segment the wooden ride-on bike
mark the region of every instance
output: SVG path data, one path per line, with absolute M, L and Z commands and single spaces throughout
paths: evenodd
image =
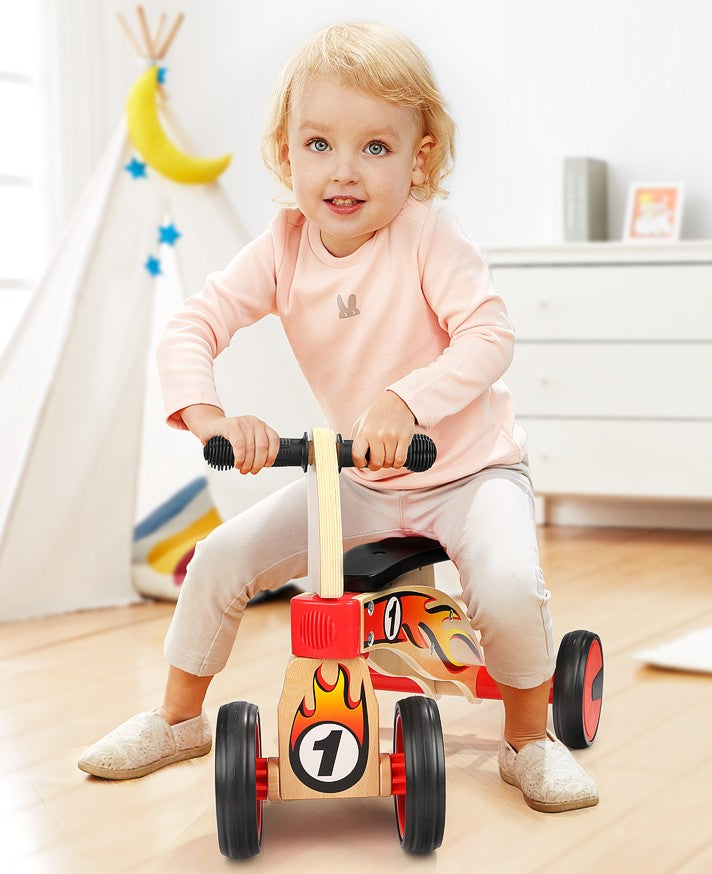
M 215 750 L 215 784 L 218 839 L 221 854 L 233 859 L 249 858 L 261 850 L 263 801 L 393 796 L 399 840 L 405 851 L 427 854 L 442 844 L 445 820 L 445 764 L 443 738 L 436 698 L 445 693 L 462 694 L 471 701 L 500 697 L 497 686 L 487 672 L 480 648 L 461 605 L 432 586 L 432 563 L 448 558 L 439 543 L 425 538 L 392 538 L 358 547 L 343 555 L 338 478 L 342 466 L 352 465 L 351 444 L 327 429 L 314 429 L 310 438 L 282 439 L 275 466 L 301 465 L 309 478 L 309 577 L 314 591 L 291 598 L 292 659 L 288 665 L 278 709 L 278 757 L 263 757 L 258 707 L 242 700 L 222 705 L 218 714 Z M 550 697 L 557 736 L 571 748 L 591 745 L 598 729 L 602 699 L 603 659 L 600 638 L 591 632 L 577 631 L 566 634 L 560 647 Z M 378 708 L 374 688 L 419 693 L 396 702 L 392 753 L 380 753 Z M 405 465 L 415 471 L 428 469 L 435 460 L 435 447 L 427 436 L 416 434 Z M 213 438 L 205 447 L 206 461 L 221 469 L 233 468 L 232 448 L 224 438 Z M 398 585 L 385 589 L 398 577 Z

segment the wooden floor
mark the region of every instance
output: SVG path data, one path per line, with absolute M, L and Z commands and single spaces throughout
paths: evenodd
M 599 783 L 601 801 L 597 808 L 555 815 L 538 814 L 526 807 L 518 791 L 500 781 L 495 761 L 503 718 L 497 701 L 471 706 L 461 699 L 439 700 L 445 735 L 447 774 L 447 822 L 442 849 L 427 857 L 408 857 L 397 844 L 392 799 L 267 804 L 264 809 L 263 853 L 248 863 L 229 863 L 218 854 L 214 817 L 212 757 L 176 765 L 140 780 L 115 783 L 88 778 L 75 765 L 80 750 L 129 716 L 159 703 L 164 674 L 161 645 L 173 609 L 164 603 L 88 612 L 0 626 L 0 872 L 51 874 L 99 874 L 159 872 L 198 874 L 248 866 L 250 871 L 287 872 L 523 872 L 691 874 L 712 871 L 712 677 L 643 668 L 630 657 L 637 649 L 712 624 L 712 541 L 703 533 L 547 528 L 540 530 L 542 562 L 553 597 L 551 605 L 557 636 L 578 626 L 595 630 L 603 639 L 606 658 L 605 696 L 601 730 L 592 748 L 577 754 Z M 288 604 L 283 601 L 249 607 L 231 661 L 210 687 L 206 707 L 213 724 L 220 703 L 243 697 L 260 707 L 264 753 L 276 756 L 276 706 L 289 649 Z M 381 749 L 390 750 L 394 693 L 381 693 Z

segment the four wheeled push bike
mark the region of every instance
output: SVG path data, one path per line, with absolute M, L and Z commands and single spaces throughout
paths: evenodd
M 288 665 L 278 709 L 278 757 L 266 757 L 262 751 L 259 708 L 242 700 L 222 705 L 218 714 L 215 750 L 215 786 L 218 840 L 221 853 L 232 859 L 245 859 L 260 852 L 264 801 L 393 796 L 398 837 L 405 851 L 427 854 L 441 845 L 445 822 L 445 762 L 442 727 L 435 698 L 452 692 L 473 701 L 501 697 L 484 664 L 483 654 L 460 604 L 433 586 L 433 564 L 448 558 L 439 543 L 422 537 L 389 538 L 342 552 L 338 474 L 343 466 L 353 465 L 350 443 L 327 429 L 316 429 L 302 437 L 282 439 L 275 466 L 301 465 L 309 479 L 309 575 L 313 592 L 291 598 L 292 659 Z M 588 747 L 596 737 L 602 705 L 603 657 L 599 636 L 579 629 L 565 635 L 559 648 L 550 696 L 556 735 L 570 748 Z M 392 752 L 379 751 L 379 719 L 375 688 L 414 694 L 397 701 L 394 715 Z M 423 471 L 434 463 L 436 451 L 430 438 L 416 433 L 405 464 L 412 471 Z M 233 468 L 232 448 L 225 438 L 213 438 L 205 447 L 206 461 L 220 469 Z

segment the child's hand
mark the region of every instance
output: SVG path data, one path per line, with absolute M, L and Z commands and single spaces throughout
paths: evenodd
M 352 432 L 353 445 L 352 452 L 355 466 L 362 470 L 367 465 L 365 452 L 370 451 L 368 468 L 373 471 L 383 468 L 401 469 L 405 462 L 408 449 L 414 433 L 415 419 L 410 409 L 402 399 L 393 392 L 387 391 L 356 420 Z
M 279 450 L 279 435 L 263 421 L 253 416 L 225 417 L 219 409 L 210 405 L 194 405 L 181 410 L 181 415 L 186 426 L 205 445 L 212 436 L 223 436 L 232 444 L 235 458 L 235 467 L 242 474 L 250 473 L 255 474 L 264 467 L 269 467 L 273 464 Z

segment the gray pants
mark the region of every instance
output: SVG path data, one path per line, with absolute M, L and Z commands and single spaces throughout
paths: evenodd
M 533 688 L 552 676 L 555 658 L 547 591 L 539 564 L 532 489 L 526 463 L 507 467 L 494 467 L 446 485 L 422 490 L 381 490 L 367 487 L 342 474 L 340 482 L 344 550 L 379 538 L 418 535 L 438 539 L 459 571 L 465 606 L 473 628 L 480 631 L 488 671 L 496 681 L 518 688 Z M 196 549 L 185 578 L 165 644 L 165 654 L 170 664 L 194 675 L 209 676 L 221 671 L 228 659 L 246 603 L 260 590 L 271 589 L 307 574 L 307 477 L 278 491 L 214 530 Z

